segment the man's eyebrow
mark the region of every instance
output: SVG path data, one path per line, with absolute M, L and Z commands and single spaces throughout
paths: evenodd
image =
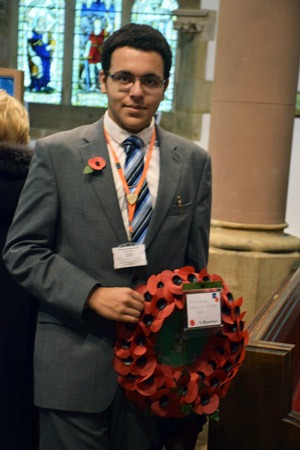
M 127 75 L 125 74 L 127 74 L 135 76 L 132 72 L 124 70 L 117 70 L 113 73 L 119 73 Z M 147 73 L 143 75 L 141 75 L 141 77 L 156 76 L 160 76 L 155 73 L 151 72 L 149 73 Z

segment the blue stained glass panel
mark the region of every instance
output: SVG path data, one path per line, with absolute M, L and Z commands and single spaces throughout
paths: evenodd
M 107 95 L 100 93 L 99 78 L 99 72 L 101 69 L 101 49 L 103 42 L 110 34 L 121 26 L 121 18 L 122 0 L 100 1 L 83 1 L 77 0 L 76 4 L 74 38 L 73 69 L 72 82 L 72 104 L 82 106 L 107 107 Z
M 61 103 L 62 87 L 64 36 L 65 8 L 65 1 L 61 0 L 24 0 L 19 2 L 18 41 L 18 69 L 24 70 L 24 83 L 25 87 L 24 100 L 28 102 L 45 103 L 57 104 Z

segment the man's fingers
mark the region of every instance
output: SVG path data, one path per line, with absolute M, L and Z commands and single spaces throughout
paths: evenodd
M 138 301 L 132 298 L 133 299 L 129 299 L 127 305 L 125 305 L 135 310 L 139 311 L 139 312 L 143 310 L 144 304 L 144 302 Z

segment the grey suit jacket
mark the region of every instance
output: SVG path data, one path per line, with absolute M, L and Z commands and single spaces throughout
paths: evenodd
M 42 407 L 88 412 L 96 412 L 105 409 L 110 403 L 117 387 L 117 376 L 112 367 L 115 323 L 97 315 L 83 306 L 89 293 L 97 283 L 106 286 L 135 286 L 146 281 L 151 274 L 167 269 L 173 270 L 188 264 L 199 270 L 207 264 L 208 244 L 210 221 L 211 187 L 210 159 L 208 153 L 189 141 L 158 128 L 157 133 L 160 149 L 160 176 L 157 200 L 145 242 L 148 262 L 146 267 L 113 270 L 112 248 L 126 242 L 127 238 L 118 203 L 103 130 L 103 118 L 96 123 L 53 135 L 37 141 L 35 153 L 3 254 L 8 269 L 16 280 L 42 302 L 38 318 L 35 352 L 35 392 L 36 404 Z M 107 167 L 98 174 L 87 175 L 82 172 L 89 158 L 101 155 L 107 162 Z M 178 194 L 182 200 L 182 211 L 178 210 L 177 199 Z

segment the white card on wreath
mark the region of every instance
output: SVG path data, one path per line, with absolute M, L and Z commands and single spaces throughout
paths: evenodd
M 203 290 L 186 292 L 187 325 L 187 329 L 200 328 L 217 327 L 221 326 L 221 289 L 205 289 Z

